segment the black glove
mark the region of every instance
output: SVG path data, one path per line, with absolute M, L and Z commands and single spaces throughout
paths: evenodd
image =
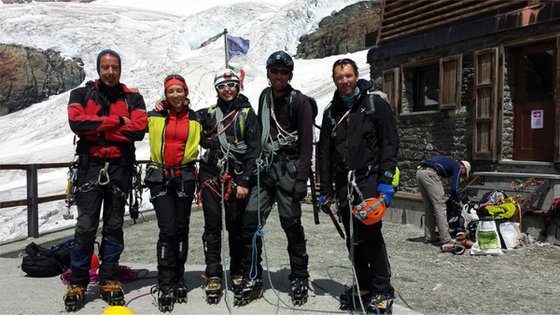
M 307 182 L 305 181 L 296 180 L 293 188 L 292 195 L 292 199 L 295 201 L 300 201 L 304 199 L 307 194 Z

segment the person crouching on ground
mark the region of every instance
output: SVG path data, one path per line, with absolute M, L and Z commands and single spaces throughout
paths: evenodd
M 459 193 L 459 184 L 461 176 L 469 176 L 471 168 L 469 161 L 458 161 L 449 157 L 441 156 L 436 156 L 422 162 L 418 167 L 416 174 L 417 183 L 424 203 L 425 215 L 425 235 L 424 243 L 435 243 L 439 242 L 443 251 L 447 251 L 453 248 L 455 244 L 450 235 L 447 217 L 446 202 L 444 194 L 444 190 L 441 178 L 452 178 L 450 184 L 451 197 L 454 203 L 462 207 L 461 200 Z M 436 234 L 436 225 L 438 229 L 439 237 Z

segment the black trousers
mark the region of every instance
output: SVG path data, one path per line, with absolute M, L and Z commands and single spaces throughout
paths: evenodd
M 216 192 L 221 193 L 221 185 L 219 177 L 216 171 L 208 168 L 203 167 L 201 162 L 200 179 L 200 184 L 201 194 L 204 216 L 204 232 L 202 238 L 204 249 L 206 268 L 206 276 L 211 277 L 221 277 L 223 270 L 221 259 L 222 221 L 222 198 Z M 247 205 L 248 196 L 246 199 L 237 199 L 235 196 L 235 189 L 233 189 L 228 200 L 224 202 L 226 229 L 228 233 L 229 253 L 230 260 L 229 265 L 229 269 L 232 275 L 237 274 L 243 274 L 241 263 L 241 228 L 243 216 Z M 204 182 L 212 187 L 203 186 Z
M 259 236 L 253 242 L 258 225 L 260 213 L 260 224 L 264 227 L 267 219 L 271 212 L 273 204 L 277 203 L 281 226 L 286 235 L 288 243 L 288 253 L 291 271 L 290 280 L 297 278 L 308 278 L 308 259 L 304 229 L 301 223 L 301 202 L 292 199 L 292 190 L 295 182 L 297 160 L 283 160 L 274 161 L 267 172 L 261 172 L 260 183 L 251 189 L 249 203 L 242 222 L 243 266 L 247 276 L 255 276 L 262 280 L 262 242 Z M 256 261 L 253 261 L 253 251 L 257 251 Z
M 372 225 L 365 225 L 359 220 L 351 216 L 348 204 L 347 173 L 337 173 L 336 178 L 337 198 L 339 202 L 339 210 L 342 217 L 346 235 L 347 247 L 352 256 L 353 262 L 355 267 L 359 285 L 361 290 L 367 290 L 374 293 L 389 294 L 394 294 L 394 289 L 390 283 L 391 271 L 386 248 L 382 233 L 382 221 Z M 379 196 L 377 189 L 377 176 L 374 174 L 367 176 L 357 176 L 356 182 L 365 199 Z M 360 203 L 358 195 L 354 192 L 354 206 Z M 350 225 L 352 223 L 353 233 L 350 233 Z
M 103 220 L 102 237 L 99 252 L 100 263 L 99 276 L 101 281 L 118 279 L 118 268 L 120 256 L 124 248 L 123 233 L 122 228 L 126 201 L 125 197 L 130 188 L 132 165 L 125 165 L 121 159 L 115 159 L 110 161 L 108 170 L 110 182 L 104 186 L 86 185 L 90 183 L 96 183 L 100 172 L 105 162 L 99 159 L 84 157 L 80 157 L 80 163 L 78 167 L 77 182 L 78 191 L 76 195 L 76 202 L 78 214 L 74 238 L 75 244 L 71 252 L 71 266 L 72 272 L 69 280 L 73 284 L 85 286 L 89 283 L 89 270 L 95 242 L 102 207 L 103 205 Z
M 185 176 L 174 177 L 164 183 L 148 183 L 151 195 L 151 201 L 154 206 L 158 222 L 159 234 L 157 245 L 158 279 L 158 283 L 160 287 L 170 287 L 183 280 L 185 265 L 188 254 L 188 238 L 191 207 L 195 191 L 195 181 L 194 170 L 191 170 L 192 174 Z

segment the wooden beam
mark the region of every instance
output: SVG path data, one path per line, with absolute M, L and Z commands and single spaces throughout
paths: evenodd
M 518 4 L 522 0 L 507 1 L 491 0 L 493 1 L 477 2 L 473 3 L 468 1 L 466 5 L 461 2 L 454 2 L 450 5 L 437 10 L 434 10 L 423 15 L 422 14 L 406 19 L 402 19 L 394 24 L 386 24 L 386 19 L 382 20 L 382 25 L 379 36 L 380 38 L 379 42 L 410 34 L 419 32 L 428 29 L 458 21 L 487 12 L 497 11 L 502 8 L 510 7 Z
M 428 27 L 434 27 L 435 25 L 446 24 L 452 21 L 459 20 L 501 7 L 509 6 L 511 3 L 477 2 L 474 4 L 465 6 L 462 2 L 457 2 L 447 7 L 443 7 L 437 10 L 430 12 L 426 15 L 417 15 L 410 19 L 404 19 L 391 25 L 383 25 L 381 29 L 383 33 L 389 35 L 407 30 L 411 30 L 416 31 Z

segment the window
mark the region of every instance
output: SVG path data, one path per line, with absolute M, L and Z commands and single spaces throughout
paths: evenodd
M 417 67 L 411 69 L 412 75 L 412 80 L 413 110 L 416 111 L 437 110 L 439 106 L 439 64 L 431 64 L 425 66 Z
M 461 104 L 462 61 L 462 55 L 454 55 L 456 56 L 445 57 L 435 61 L 409 65 L 403 67 L 403 84 L 405 92 L 403 102 L 403 106 L 411 112 L 416 112 L 438 110 L 458 108 Z

